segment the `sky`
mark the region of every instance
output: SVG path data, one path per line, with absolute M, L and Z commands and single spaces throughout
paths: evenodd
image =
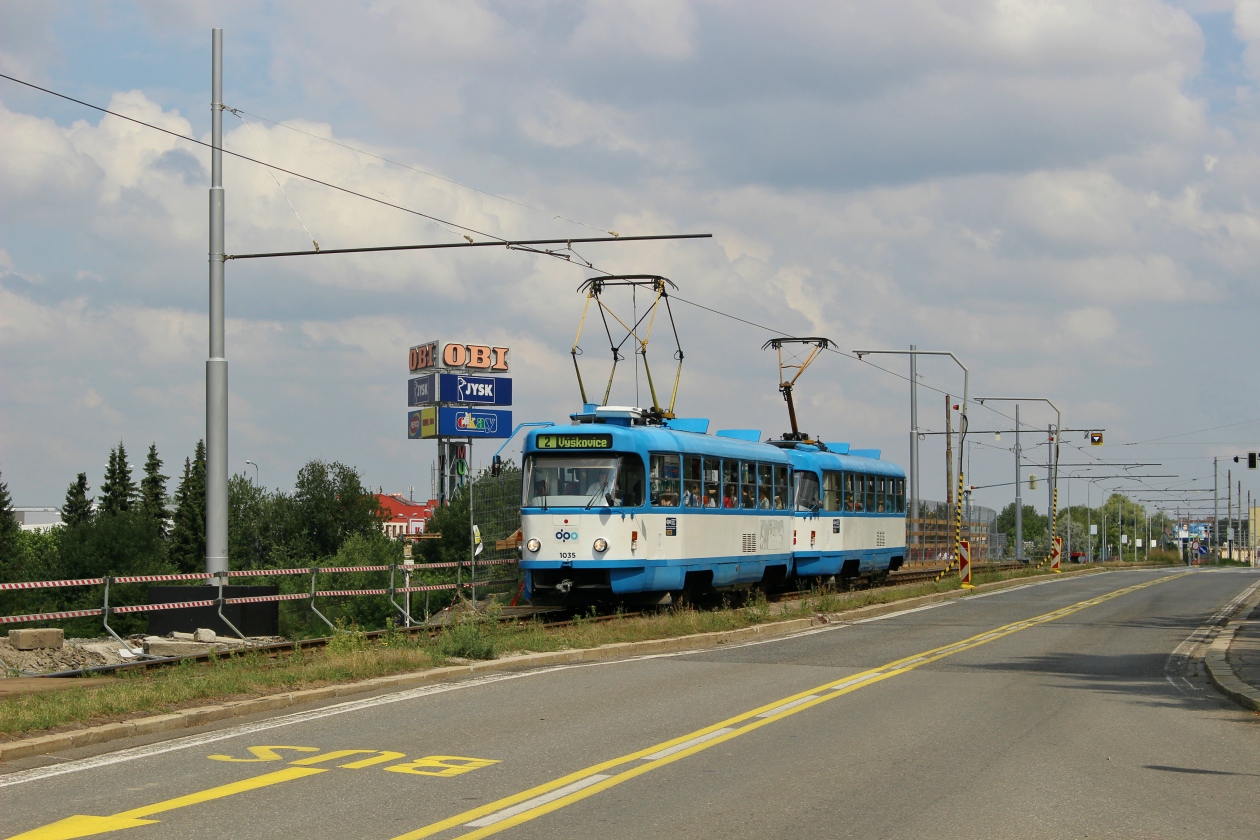
M 578 245 L 570 260 L 497 248 L 236 261 L 226 265 L 231 469 L 288 490 L 300 465 L 314 458 L 354 465 L 370 487 L 430 497 L 434 444 L 406 440 L 407 348 L 432 339 L 510 346 L 517 421 L 566 421 L 581 403 L 569 353 L 582 312 L 581 282 L 602 272 L 664 275 L 678 285 L 672 308 L 685 357 L 676 413 L 776 435 L 788 428 L 774 355 L 760 348 L 774 334 L 825 336 L 835 343 L 797 383 L 797 409 L 803 430 L 907 464 L 910 437 L 907 357 L 851 357 L 850 349 L 948 349 L 970 370 L 970 396 L 1048 398 L 1063 412 L 1063 505 L 1116 489 L 1187 505 L 1160 488 L 1210 489 L 1217 457 L 1222 509 L 1228 467 L 1245 493 L 1260 487 L 1232 458 L 1260 448 L 1260 400 L 1252 380 L 1260 300 L 1260 1 L 1040 0 L 739 3 L 703 0 L 548 2 L 0 2 L 0 72 L 204 141 L 209 139 L 210 29 L 225 29 L 225 148 L 446 221 L 446 225 L 229 156 L 224 172 L 229 254 L 461 241 L 465 226 L 480 240 L 711 232 L 712 240 Z M 153 442 L 175 477 L 204 431 L 209 153 L 201 146 L 0 79 L 0 475 L 18 505 L 59 505 L 79 471 L 98 489 L 109 449 L 122 441 L 137 466 Z M 1013 498 L 1014 403 L 971 404 L 967 459 L 976 503 L 999 509 Z M 922 496 L 945 497 L 944 426 L 947 395 L 960 402 L 962 370 L 946 357 L 919 361 Z M 1044 464 L 1049 405 L 1021 403 L 1026 461 Z M 587 381 L 608 376 L 607 340 L 588 328 L 581 340 Z M 623 363 L 611 403 L 647 403 L 646 382 Z M 647 351 L 658 378 L 667 378 L 674 347 L 659 331 Z M 472 460 L 485 464 L 496 446 L 477 444 Z M 1086 444 L 1089 429 L 1105 429 L 1102 448 Z M 1024 501 L 1045 508 L 1044 483 Z M 1123 473 L 1161 478 L 1088 480 Z

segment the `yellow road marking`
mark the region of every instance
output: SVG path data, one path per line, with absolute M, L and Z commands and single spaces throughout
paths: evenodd
M 308 768 L 292 767 L 122 812 L 109 816 L 76 815 L 15 836 L 9 840 L 66 840 L 155 823 L 159 820 L 142 819 L 156 814 L 325 772 L 324 768 Z
M 1004 625 L 960 641 L 899 659 L 879 667 L 824 684 L 775 701 L 712 725 L 626 755 L 599 763 L 551 781 L 398 836 L 393 840 L 419 840 L 450 829 L 477 823 L 476 830 L 460 835 L 456 840 L 476 840 L 555 811 L 654 770 L 862 688 L 965 651 L 976 648 L 1017 632 L 1054 621 L 1120 596 L 1193 573 L 1182 572 L 1120 589 L 1038 616 Z M 484 820 L 523 803 L 542 798 L 547 800 L 525 810 L 502 815 L 502 819 Z M 637 761 L 643 763 L 614 775 L 605 775 L 607 771 Z M 578 789 L 553 799 L 544 796 L 560 789 L 574 787 Z M 575 784 L 597 775 L 605 777 L 584 785 Z

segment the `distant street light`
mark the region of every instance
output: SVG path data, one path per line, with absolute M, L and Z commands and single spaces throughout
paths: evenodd
M 251 460 L 246 460 L 245 463 L 248 466 L 253 466 L 256 472 L 255 481 L 256 485 L 260 485 L 259 476 L 259 468 L 257 464 Z

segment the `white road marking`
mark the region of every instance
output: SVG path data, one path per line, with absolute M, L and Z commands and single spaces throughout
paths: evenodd
M 881 671 L 877 671 L 872 673 L 849 679 L 830 688 L 829 691 L 840 691 L 849 687 L 872 680 L 885 674 Z
M 464 827 L 479 828 L 489 826 L 536 807 L 561 798 L 611 777 L 609 774 L 595 774 L 563 787 L 552 791 L 474 821 L 464 824 Z
M 1179 692 L 1187 694 L 1203 690 L 1184 676 L 1192 660 L 1200 658 L 1198 654 L 1199 648 L 1209 640 L 1219 629 L 1220 624 L 1260 587 L 1260 581 L 1245 590 L 1222 607 L 1175 648 L 1166 661 L 1164 670 L 1166 680 Z M 1185 690 L 1175 680 L 1180 679 L 1185 685 Z
M 772 709 L 757 715 L 758 718 L 768 718 L 818 698 L 819 695 L 815 695 L 811 694 L 780 705 Z
M 698 744 L 703 743 L 735 730 L 731 727 L 724 727 L 672 746 L 643 757 L 643 761 L 651 761 L 667 757 L 682 751 Z

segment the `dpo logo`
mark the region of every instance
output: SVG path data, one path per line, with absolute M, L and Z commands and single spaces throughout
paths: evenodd
M 579 539 L 579 535 L 577 531 L 559 530 L 554 534 L 557 540 L 563 543 L 570 541 L 576 541 Z
M 457 429 L 461 431 L 472 431 L 487 434 L 497 433 L 498 415 L 469 412 L 460 412 L 456 415 L 455 424 Z
M 461 402 L 480 402 L 493 403 L 495 399 L 494 387 L 496 380 L 489 377 L 469 377 L 459 376 L 457 380 L 457 399 Z

